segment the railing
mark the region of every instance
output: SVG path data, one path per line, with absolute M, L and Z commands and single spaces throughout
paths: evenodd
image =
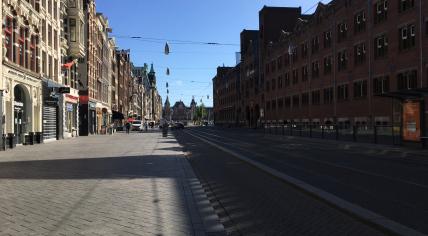
M 316 138 L 338 140 L 358 142 L 373 143 L 398 145 L 402 145 L 401 130 L 401 126 L 386 125 L 378 126 L 380 125 L 372 126 L 342 126 L 331 124 L 321 124 L 289 123 L 274 121 L 267 122 L 262 122 L 260 126 L 262 133 L 287 136 L 295 136 Z

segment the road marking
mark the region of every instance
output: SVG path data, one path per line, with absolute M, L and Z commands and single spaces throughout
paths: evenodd
M 386 230 L 395 234 L 409 236 L 422 236 L 426 235 L 406 226 L 385 217 L 369 210 L 347 201 L 323 190 L 315 187 L 304 182 L 258 162 L 250 159 L 227 148 L 221 146 L 204 138 L 190 132 L 185 131 L 185 133 L 229 154 L 258 168 L 263 171 L 268 173 L 309 193 L 351 214 L 365 221 L 367 221 L 381 227 Z
M 395 178 L 362 170 L 354 168 L 336 164 L 327 161 L 323 161 L 311 158 L 310 158 L 299 156 L 298 158 L 307 160 L 315 162 L 334 167 L 340 169 L 344 169 L 362 174 L 369 175 L 376 177 L 382 178 L 391 181 L 400 182 L 406 184 L 415 186 L 420 188 L 427 189 L 428 189 L 428 186 L 423 184 L 416 183 L 411 181 L 404 180 L 399 178 Z M 285 147 L 281 149 L 290 150 L 302 150 L 297 148 L 290 146 L 290 148 Z M 370 150 L 365 154 L 378 154 L 376 150 Z M 213 136 L 220 137 L 222 136 L 214 135 Z M 290 157 L 295 158 L 297 158 L 290 155 L 289 154 Z M 277 151 L 274 149 L 272 149 L 272 151 Z M 209 134 L 205 132 L 201 132 L 207 134 Z M 233 140 L 230 138 L 225 138 L 228 139 Z M 219 141 L 215 140 L 217 141 L 215 142 L 221 142 Z M 229 143 L 225 143 L 223 144 L 227 144 Z

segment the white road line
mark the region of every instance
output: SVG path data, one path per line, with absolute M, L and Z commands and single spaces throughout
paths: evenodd
M 385 179 L 392 181 L 399 182 L 406 184 L 411 185 L 428 190 L 428 186 L 423 184 L 416 183 L 411 181 L 404 180 L 399 178 L 395 178 L 383 175 L 370 172 L 354 168 L 336 164 L 327 161 L 323 161 L 310 158 L 306 157 L 299 156 L 298 158 L 307 160 L 312 161 L 326 165 L 341 169 L 344 169 L 362 174 L 369 175 Z M 239 141 L 237 140 L 229 138 L 226 139 L 232 140 Z M 220 137 L 222 136 L 215 135 L 211 135 L 214 136 Z M 295 158 L 297 157 L 294 157 L 290 155 L 290 157 Z M 207 134 L 209 134 L 205 132 L 201 132 Z M 273 148 L 272 151 L 276 151 Z
M 426 235 L 376 213 L 340 198 L 332 194 L 308 184 L 304 182 L 258 162 L 252 160 L 227 148 L 221 146 L 204 138 L 186 131 L 184 132 L 189 135 L 202 141 L 233 156 L 254 166 L 266 172 L 307 192 L 324 200 L 325 201 L 362 219 L 377 225 L 395 234 L 406 236 L 426 236 Z

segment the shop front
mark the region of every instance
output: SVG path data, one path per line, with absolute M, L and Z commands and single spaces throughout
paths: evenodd
M 34 75 L 27 74 L 13 68 L 3 65 L 3 89 L 4 87 L 3 95 L 1 120 L 2 131 L 7 137 L 7 142 L 8 146 L 14 146 L 17 144 L 26 144 L 33 143 L 33 138 L 36 131 L 39 135 L 41 131 L 41 80 Z
M 79 99 L 77 90 L 72 89 L 70 94 L 66 94 L 65 97 L 65 111 L 64 118 L 65 116 L 64 133 L 65 138 L 76 137 L 78 136 L 78 129 L 79 125 L 78 120 L 79 115 L 78 112 L 78 105 Z

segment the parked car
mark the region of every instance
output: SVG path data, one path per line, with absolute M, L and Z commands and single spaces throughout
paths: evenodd
M 176 124 L 175 122 L 173 128 L 176 129 L 184 129 L 184 124 L 180 122 L 176 122 Z
M 142 131 L 143 129 L 143 125 L 141 120 L 134 120 L 131 125 L 131 130 L 134 131 Z

